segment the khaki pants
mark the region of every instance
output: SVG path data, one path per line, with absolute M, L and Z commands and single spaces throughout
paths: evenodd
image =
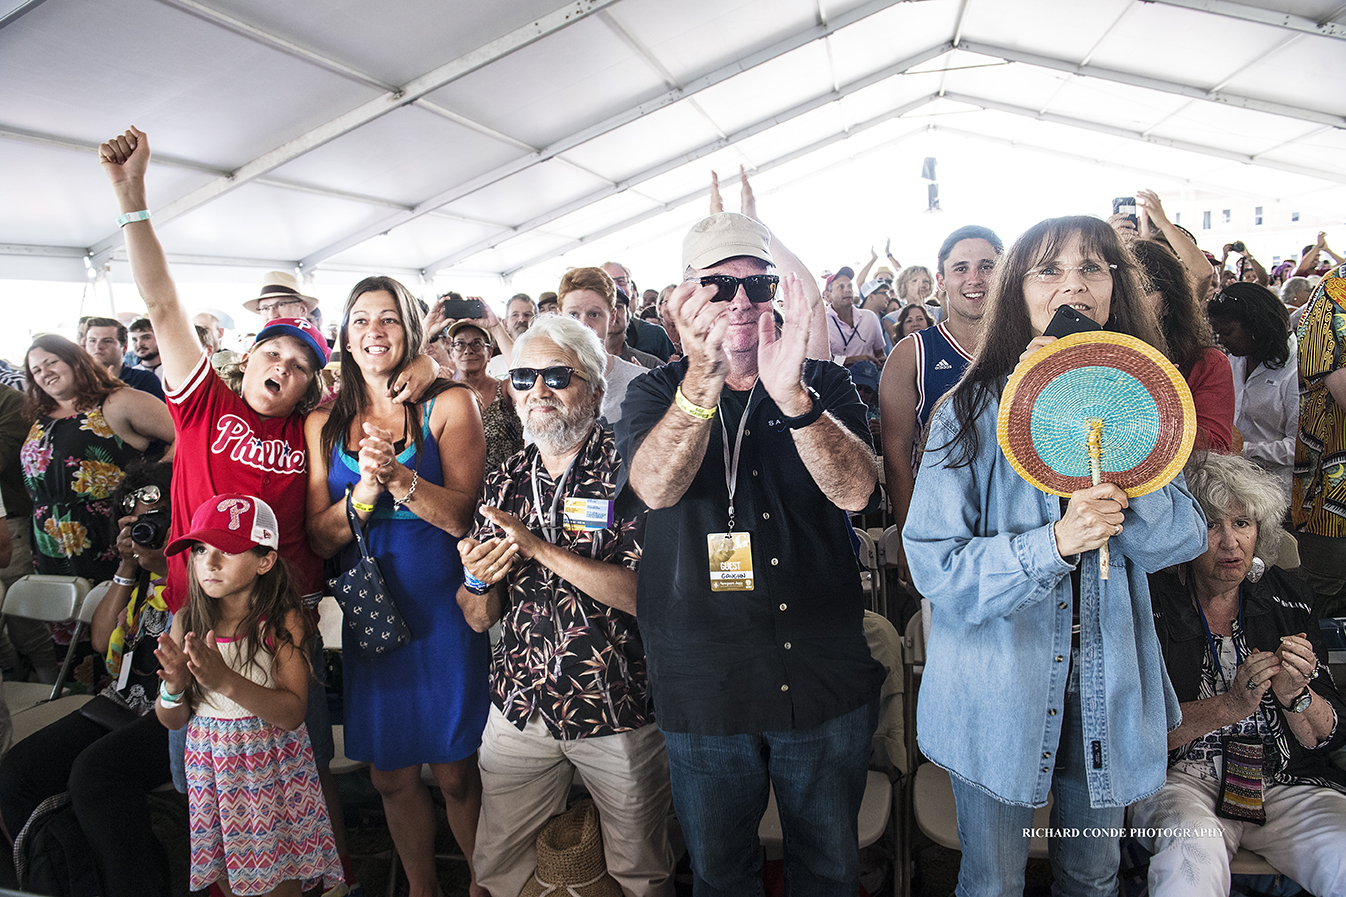
M 564 810 L 573 775 L 577 771 L 599 810 L 607 869 L 628 896 L 672 897 L 674 860 L 667 836 L 672 794 L 662 734 L 654 723 L 631 732 L 571 741 L 555 740 L 535 712 L 521 732 L 492 705 L 479 752 L 483 792 L 474 859 L 477 881 L 494 895 L 515 897 L 536 868 L 535 842 L 538 833 L 550 818 Z

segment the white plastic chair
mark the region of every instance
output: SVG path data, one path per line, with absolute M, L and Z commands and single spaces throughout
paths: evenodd
M 17 579 L 5 592 L 3 610 L 6 615 L 48 622 L 79 622 L 81 608 L 92 587 L 91 583 L 83 577 L 31 574 Z M 79 623 L 54 685 L 49 687 L 41 683 L 5 682 L 4 687 L 5 699 L 12 713 L 18 713 L 42 702 L 60 698 L 74 658 L 74 647 L 88 626 L 87 621 Z

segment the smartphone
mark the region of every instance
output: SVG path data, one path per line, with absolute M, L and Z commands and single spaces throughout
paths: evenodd
M 1135 197 L 1118 197 L 1113 199 L 1112 203 L 1114 215 L 1118 214 L 1130 216 L 1134 219 L 1137 214 L 1137 209 Z
M 1073 333 L 1096 331 L 1103 329 L 1098 323 L 1069 306 L 1059 306 L 1044 333 L 1045 336 L 1060 338 Z
M 445 318 L 454 319 L 478 319 L 484 317 L 484 309 L 483 302 L 477 299 L 450 298 L 443 300 L 443 313 Z

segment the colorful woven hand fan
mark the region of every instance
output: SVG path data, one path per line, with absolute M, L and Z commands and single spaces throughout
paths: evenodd
M 1186 463 L 1196 436 L 1196 414 L 1191 394 L 1180 372 L 1157 349 L 1132 336 L 1104 331 L 1072 334 L 1043 347 L 1019 365 L 1009 379 L 1000 403 L 997 431 L 998 442 L 1011 466 L 1035 488 L 1063 497 L 1099 482 L 1116 483 L 1132 498 L 1157 490 L 1171 481 Z M 1101 568 L 1103 579 L 1107 572 L 1105 544 Z

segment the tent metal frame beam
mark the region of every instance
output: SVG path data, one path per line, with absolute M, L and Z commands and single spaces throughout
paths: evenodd
M 1148 2 L 1184 8 L 1276 27 L 1301 33 L 1346 40 L 1346 24 L 1328 21 L 1318 22 L 1308 18 L 1261 8 L 1228 0 L 1141 0 Z
M 1068 73 L 1210 102 L 1227 105 L 1337 128 L 1346 128 L 1346 117 L 1298 107 L 1217 91 L 1213 91 L 1193 85 L 1108 69 L 1092 65 L 1082 65 L 1071 61 L 976 41 L 961 41 L 959 49 L 984 55 Z
M 708 187 L 699 189 L 586 235 L 572 240 L 550 251 L 513 266 L 499 275 L 507 280 L 519 272 L 564 254 L 582 246 L 650 219 L 708 195 Z M 768 161 L 754 168 L 749 174 L 753 177 L 782 166 L 904 115 L 935 99 L 932 94 L 856 125 L 846 131 L 837 133 Z M 926 127 L 917 127 L 877 146 L 866 149 L 861 155 L 902 142 L 926 131 Z
M 249 161 L 227 176 L 218 178 L 155 210 L 157 221 L 170 220 L 264 175 L 278 167 L 404 106 L 412 104 L 427 94 L 568 26 L 619 0 L 572 0 L 564 6 L 502 36 L 486 43 L 412 80 L 402 87 L 361 104 L 326 122 Z M 105 252 L 121 241 L 121 234 L 113 234 L 93 246 L 94 252 Z
M 21 0 L 9 11 L 0 17 L 0 30 L 1 30 L 42 4 L 46 0 Z
M 1185 151 L 1244 164 L 1266 167 L 1306 177 L 1346 184 L 1346 172 L 1335 172 L 1267 159 L 1206 144 L 1149 135 L 1142 132 L 1049 112 L 1042 113 L 1032 109 L 978 96 L 946 91 L 945 99 L 982 108 L 1101 133 L 1116 137 Z
M 872 0 L 825 23 L 802 30 L 778 42 L 674 88 L 655 98 L 622 111 L 594 124 L 557 140 L 547 146 L 491 170 L 425 199 L 408 212 L 395 215 L 353 233 L 310 254 L 300 261 L 303 268 L 312 267 L 375 236 L 551 159 L 556 156 L 612 132 L 625 125 L 723 82 L 901 3 L 918 2 L 923 0 Z
M 424 276 L 431 277 L 440 269 L 454 265 L 479 252 L 490 249 L 512 238 L 644 182 L 805 114 L 836 102 L 850 95 L 905 72 L 948 51 L 952 45 L 946 42 L 936 45 L 878 71 L 849 83 L 838 90 L 831 90 L 781 112 L 767 117 L 734 132 L 629 176 L 612 185 L 586 195 L 512 227 L 503 235 L 479 241 L 427 265 Z M 916 105 L 928 103 L 931 96 L 923 95 Z

